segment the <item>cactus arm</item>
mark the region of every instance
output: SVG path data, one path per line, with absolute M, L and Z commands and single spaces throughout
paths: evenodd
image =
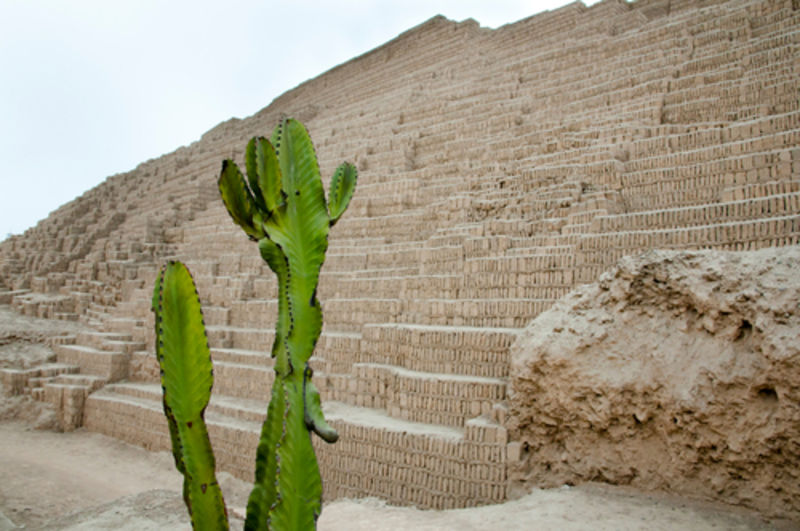
M 321 406 L 321 399 L 318 391 L 311 379 L 313 372 L 307 364 L 306 366 L 303 383 L 304 383 L 304 420 L 307 428 L 315 433 L 328 443 L 333 443 L 337 441 L 339 436 L 337 432 L 328 424 L 324 418 Z
M 284 203 L 286 195 L 282 188 L 282 176 L 277 155 L 275 149 L 271 143 L 262 137 L 257 139 L 255 151 L 255 160 L 256 164 L 257 180 L 264 199 L 265 209 L 269 212 L 275 211 L 280 205 Z
M 257 164 L 257 147 L 260 139 L 254 136 L 247 144 L 245 152 L 245 166 L 249 185 L 257 208 L 261 210 L 268 210 L 265 204 L 258 177 L 259 174 Z
M 278 209 L 267 230 L 268 236 L 281 246 L 291 262 L 295 263 L 299 272 L 304 271 L 317 279 L 327 246 L 327 238 L 329 221 L 325 198 L 316 157 L 308 133 L 300 123 L 294 120 L 288 120 L 283 124 L 279 125 L 273 135 L 276 155 L 278 159 L 282 181 L 281 187 L 286 197 L 285 204 Z
M 163 269 L 156 286 L 158 296 L 153 305 L 156 310 L 156 334 L 157 354 L 162 374 L 163 402 L 170 430 L 176 467 L 184 476 L 184 497 L 195 529 L 228 529 L 227 515 L 221 491 L 215 477 L 215 462 L 203 415 L 209 401 L 213 378 L 211 361 L 199 299 L 191 276 L 183 264 L 173 261 Z
M 308 201 L 318 202 L 321 198 L 324 205 L 324 195 L 319 168 L 314 148 L 307 130 L 299 121 L 290 118 L 283 121 L 277 125 L 272 134 L 272 144 L 275 148 L 283 178 L 283 189 L 289 195 L 299 190 L 309 197 Z M 320 206 L 315 204 L 314 209 Z
M 233 219 L 247 234 L 252 240 L 261 240 L 264 236 L 264 232 L 261 226 L 262 217 L 258 210 L 256 202 L 246 184 L 243 176 L 237 165 L 232 160 L 225 160 L 222 164 L 221 176 L 218 183 L 221 195 L 226 208 Z
M 328 196 L 328 204 L 331 227 L 335 224 L 347 208 L 354 193 L 357 180 L 357 168 L 352 164 L 345 162 L 336 169 L 330 183 L 330 190 Z

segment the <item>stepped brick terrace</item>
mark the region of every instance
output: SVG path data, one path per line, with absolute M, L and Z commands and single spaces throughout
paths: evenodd
M 325 325 L 312 362 L 328 418 L 342 436 L 336 445 L 317 445 L 327 499 L 368 496 L 430 508 L 452 508 L 504 501 L 508 494 L 508 410 L 510 351 L 522 328 L 575 287 L 595 280 L 622 257 L 654 248 L 744 250 L 797 245 L 800 238 L 800 4 L 796 1 L 604 0 L 588 8 L 579 1 L 493 30 L 436 16 L 387 43 L 289 91 L 249 118 L 224 121 L 192 144 L 111 177 L 25 232 L 0 243 L 0 301 L 29 316 L 82 321 L 95 331 L 61 338 L 53 345 L 58 362 L 31 369 L 1 372 L 5 388 L 54 403 L 65 430 L 81 426 L 153 449 L 169 448 L 153 342 L 150 296 L 158 268 L 168 259 L 182 259 L 193 272 L 204 306 L 216 380 L 207 419 L 219 467 L 244 479 L 252 478 L 255 449 L 272 381 L 270 350 L 276 311 L 274 276 L 224 208 L 215 185 L 222 159 L 232 156 L 241 164 L 245 145 L 252 136 L 268 134 L 283 113 L 300 119 L 309 129 L 325 177 L 344 159 L 359 167 L 359 182 L 350 209 L 332 230 L 319 290 Z

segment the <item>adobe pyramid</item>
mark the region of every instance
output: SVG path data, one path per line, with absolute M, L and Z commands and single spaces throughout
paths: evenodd
M 352 160 L 360 169 L 359 185 L 349 210 L 332 231 L 319 292 L 326 322 L 313 364 L 328 416 L 342 436 L 338 444 L 318 446 L 327 498 L 369 495 L 421 507 L 448 508 L 502 501 L 507 496 L 506 421 L 510 349 L 523 327 L 575 287 L 595 280 L 621 257 L 655 248 L 740 250 L 796 245 L 800 236 L 800 12 L 797 0 L 639 0 L 634 3 L 606 0 L 587 8 L 580 1 L 494 30 L 436 17 L 381 46 L 291 90 L 249 118 L 221 123 L 195 143 L 115 176 L 56 211 L 33 228 L 0 244 L 0 299 L 24 314 L 84 321 L 96 330 L 56 344 L 59 365 L 2 374 L 5 385 L 58 404 L 65 429 L 81 425 L 156 450 L 169 445 L 161 404 L 149 302 L 156 271 L 166 259 L 181 259 L 191 268 L 204 303 L 217 379 L 208 418 L 219 467 L 247 480 L 252 476 L 254 451 L 273 373 L 268 356 L 276 311 L 274 277 L 220 202 L 215 182 L 223 157 L 241 158 L 249 137 L 270 132 L 282 113 L 297 117 L 309 128 L 325 177 L 340 160 Z

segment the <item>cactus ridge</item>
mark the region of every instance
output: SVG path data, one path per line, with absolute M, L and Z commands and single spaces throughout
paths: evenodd
M 313 431 L 329 443 L 336 442 L 338 434 L 324 419 L 319 392 L 311 380 L 313 373 L 308 363 L 322 331 L 322 309 L 317 297 L 317 287 L 328 244 L 328 231 L 346 210 L 355 189 L 357 169 L 346 161 L 334 171 L 327 203 L 315 150 L 305 127 L 297 120 L 285 117 L 274 129 L 270 138 L 255 137 L 248 142 L 245 151 L 246 179 L 233 160 L 224 160 L 219 180 L 220 194 L 231 217 L 258 246 L 262 257 L 278 278 L 278 316 L 271 354 L 274 358 L 275 381 L 256 456 L 256 481 L 248 502 L 248 514 L 244 529 L 313 529 L 321 510 L 322 485 L 316 458 L 309 434 Z

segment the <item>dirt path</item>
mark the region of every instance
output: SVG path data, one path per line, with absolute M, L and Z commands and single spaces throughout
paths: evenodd
M 181 478 L 174 469 L 171 456 L 165 452 L 153 453 L 101 435 L 81 430 L 66 434 L 32 430 L 17 422 L 2 422 L 0 426 L 0 512 L 17 525 L 32 529 L 186 530 L 190 528 L 180 495 Z M 319 531 L 446 530 L 518 530 L 541 529 L 576 530 L 683 530 L 740 530 L 771 529 L 764 522 L 746 513 L 659 496 L 650 496 L 597 486 L 536 491 L 522 499 L 496 506 L 450 511 L 429 511 L 387 506 L 378 500 L 336 501 L 326 505 L 319 522 Z M 229 506 L 241 515 L 249 486 L 223 473 L 219 478 Z M 231 528 L 241 528 L 241 521 L 235 519 Z
M 100 435 L 81 431 L 70 433 L 57 433 L 46 431 L 28 431 L 22 423 L 2 423 L 0 427 L 0 509 L 16 524 L 35 528 L 56 517 L 147 490 L 162 488 L 178 492 L 181 487 L 180 477 L 172 473 L 172 465 L 165 454 L 155 454 Z

